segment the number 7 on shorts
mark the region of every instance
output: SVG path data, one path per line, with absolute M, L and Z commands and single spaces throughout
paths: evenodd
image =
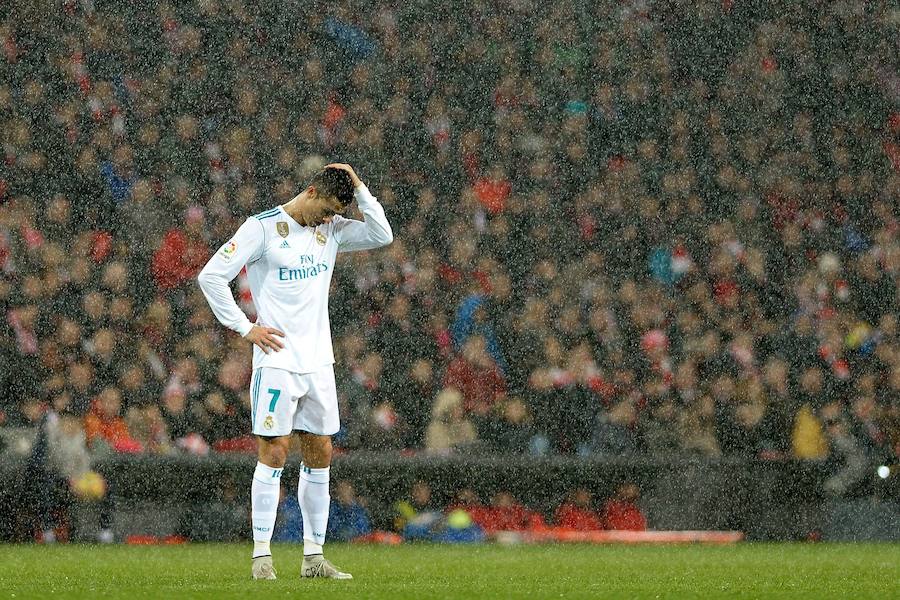
M 268 388 L 268 393 L 272 395 L 272 397 L 269 406 L 269 413 L 274 412 L 275 407 L 278 400 L 280 396 L 281 391 L 277 389 Z

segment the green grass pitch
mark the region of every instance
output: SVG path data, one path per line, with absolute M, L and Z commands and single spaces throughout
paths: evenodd
M 353 581 L 299 580 L 300 545 L 276 545 L 273 550 L 278 581 L 250 581 L 250 545 L 199 544 L 180 546 L 0 546 L 0 598 L 249 598 L 303 597 L 320 599 L 607 598 L 743 597 L 748 598 L 900 598 L 900 544 L 744 544 L 732 546 L 595 546 L 573 545 L 510 546 L 491 545 L 471 546 L 405 545 L 394 547 L 329 544 L 327 554 L 338 566 L 354 574 Z

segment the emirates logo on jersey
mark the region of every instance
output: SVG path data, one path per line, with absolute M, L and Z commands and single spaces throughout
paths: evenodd
M 278 281 L 299 281 L 314 277 L 321 273 L 328 271 L 330 267 L 325 263 L 320 263 L 316 265 L 308 267 L 302 267 L 294 269 L 285 267 L 280 267 L 278 271 Z

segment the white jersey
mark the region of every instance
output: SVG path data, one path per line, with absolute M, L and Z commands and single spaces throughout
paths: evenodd
M 248 280 L 258 317 L 256 324 L 275 328 L 285 333 L 283 350 L 266 353 L 254 344 L 252 368 L 269 367 L 300 373 L 311 373 L 334 362 L 328 310 L 329 289 L 337 253 L 377 248 L 391 243 L 393 234 L 382 207 L 364 185 L 355 189 L 355 196 L 365 222 L 348 219 L 335 215 L 330 223 L 314 227 L 302 227 L 280 206 L 249 218 L 209 261 L 198 276 L 200 286 L 218 320 L 244 337 L 253 325 L 237 304 L 228 285 L 246 264 Z

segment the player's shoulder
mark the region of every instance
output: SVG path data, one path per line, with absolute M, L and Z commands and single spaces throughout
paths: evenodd
M 252 216 L 251 218 L 260 221 L 273 218 L 278 216 L 281 212 L 281 207 L 276 207 Z

